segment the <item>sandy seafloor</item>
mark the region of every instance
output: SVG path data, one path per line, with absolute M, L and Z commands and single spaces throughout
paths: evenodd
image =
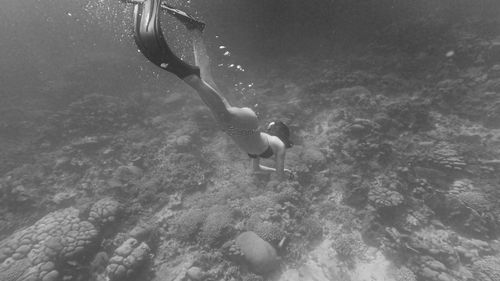
M 91 25 L 92 20 L 117 24 L 90 44 L 77 34 L 69 42 L 47 30 L 42 25 L 26 33 L 41 47 L 18 47 L 11 57 L 27 54 L 36 61 L 1 60 L 4 86 L 0 126 L 0 281 L 142 280 L 171 281 L 191 280 L 370 281 L 500 281 L 500 173 L 500 19 L 486 12 L 498 6 L 484 0 L 484 6 L 454 14 L 441 6 L 432 13 L 394 17 L 394 24 L 383 21 L 370 33 L 370 23 L 328 22 L 349 28 L 330 38 L 308 34 L 305 42 L 284 36 L 266 41 L 259 37 L 224 34 L 231 28 L 218 21 L 206 34 L 216 84 L 232 104 L 254 108 L 262 124 L 277 118 L 290 125 L 294 146 L 287 151 L 286 164 L 296 177 L 279 182 L 265 175 L 252 175 L 248 157 L 215 125 L 213 117 L 194 92 L 167 73 L 160 73 L 137 54 L 128 31 L 130 8 L 106 16 L 106 1 L 67 6 L 66 17 L 91 16 L 84 27 L 89 32 L 104 25 Z M 215 16 L 201 4 L 182 4 L 210 22 Z M 5 33 L 27 28 L 24 20 L 11 18 Z M 51 16 L 53 6 L 35 6 L 54 21 L 65 19 Z M 0 47 L 9 47 L 22 40 L 14 36 Z M 260 22 L 241 21 L 246 28 Z M 51 49 L 71 42 L 72 48 Z M 371 13 L 390 9 L 382 5 Z M 260 20 L 272 21 L 259 11 Z M 72 21 L 69 31 L 81 25 Z

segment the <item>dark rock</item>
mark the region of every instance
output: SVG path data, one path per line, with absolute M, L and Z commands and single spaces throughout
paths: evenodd
M 236 238 L 236 243 L 240 249 L 244 256 L 244 260 L 250 267 L 253 272 L 259 274 L 267 274 L 276 270 L 279 268 L 279 259 L 277 255 L 276 251 L 269 243 L 265 241 L 261 238 L 254 232 L 249 231 L 241 234 Z

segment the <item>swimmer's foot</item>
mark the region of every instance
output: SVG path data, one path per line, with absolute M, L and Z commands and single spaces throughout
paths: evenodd
M 169 47 L 162 31 L 159 13 L 161 9 L 161 0 L 146 0 L 141 4 L 136 4 L 134 11 L 134 23 L 135 21 L 134 38 L 137 46 L 143 55 L 150 61 L 159 67 L 170 72 L 183 79 L 191 75 L 195 75 L 200 77 L 200 69 L 196 66 L 191 65 L 185 62 L 174 53 Z
M 200 31 L 201 32 L 203 31 L 205 27 L 205 23 L 202 22 L 196 19 L 185 12 L 181 10 L 175 8 L 169 5 L 164 1 L 162 1 L 161 4 L 161 8 L 165 10 L 170 14 L 177 18 L 181 23 L 185 25 L 188 30 L 192 30 L 195 29 Z M 142 0 L 137 0 L 140 1 Z
M 140 4 L 144 3 L 145 0 L 120 0 L 120 2 L 125 3 Z

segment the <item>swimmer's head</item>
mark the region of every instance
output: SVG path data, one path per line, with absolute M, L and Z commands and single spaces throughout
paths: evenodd
M 289 148 L 293 146 L 293 143 L 290 139 L 290 131 L 288 127 L 283 122 L 279 121 L 273 121 L 268 124 L 267 128 L 267 132 L 271 135 L 278 137 L 285 145 L 286 148 Z

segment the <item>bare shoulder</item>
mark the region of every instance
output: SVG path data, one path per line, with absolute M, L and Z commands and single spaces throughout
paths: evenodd
M 281 139 L 275 136 L 264 133 L 261 134 L 266 134 L 270 145 L 275 153 L 284 153 L 286 149 L 285 145 Z
M 232 115 L 235 115 L 241 117 L 252 117 L 257 118 L 257 116 L 255 112 L 250 108 L 246 107 L 229 107 L 228 110 Z

